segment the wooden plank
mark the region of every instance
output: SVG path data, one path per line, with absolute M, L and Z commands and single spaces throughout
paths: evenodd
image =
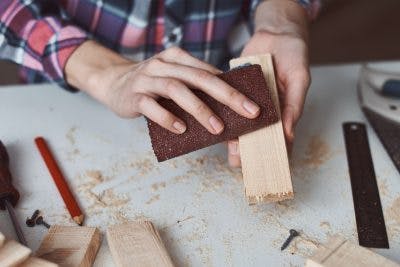
M 101 241 L 101 235 L 99 230 L 94 227 L 70 226 L 59 226 L 51 226 L 48 232 L 36 253 L 36 256 L 58 264 L 63 267 L 76 266 L 84 267 L 88 266 L 92 266 L 99 248 Z
M 18 267 L 58 267 L 59 265 L 39 258 L 33 257 L 29 257 L 27 260 L 22 263 L 23 264 L 18 265 Z
M 278 122 L 269 126 L 239 137 L 239 144 L 244 184 L 245 190 L 245 194 L 250 204 L 255 204 L 261 202 L 269 202 L 280 201 L 293 198 L 294 196 L 290 170 L 282 122 L 280 119 Z M 261 65 L 267 85 L 271 92 L 272 98 L 280 117 L 280 110 L 278 93 L 275 78 L 272 58 L 269 53 L 264 55 L 237 58 L 230 61 L 230 67 L 233 68 L 248 63 Z
M 108 242 L 112 256 L 117 267 L 139 266 L 156 267 L 168 266 L 169 267 L 174 266 L 167 252 L 158 232 L 150 221 L 135 221 L 109 227 L 107 231 L 107 236 Z
M 30 249 L 17 242 L 13 240 L 9 240 L 5 242 L 5 244 L 1 247 L 0 252 L 0 266 L 5 267 L 12 267 L 17 266 L 23 262 L 29 257 L 31 253 Z
M 339 236 L 332 236 L 326 244 L 320 246 L 312 257 L 307 260 L 305 266 L 308 267 L 334 267 L 338 266 L 345 267 L 372 267 L 376 266 L 385 267 L 399 267 L 400 265 L 381 256 L 366 248 L 357 245 Z

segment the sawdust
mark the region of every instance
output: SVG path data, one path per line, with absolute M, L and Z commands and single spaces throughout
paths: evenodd
M 159 182 L 161 183 L 156 183 L 152 184 L 151 189 L 152 187 L 153 192 L 155 192 L 162 188 L 165 188 L 166 186 L 166 182 Z
M 321 222 L 320 221 L 320 226 L 323 230 L 327 232 L 330 231 L 331 231 L 331 226 L 329 222 L 325 221 Z
M 130 162 L 128 166 L 131 168 L 133 168 L 138 171 L 138 175 L 144 176 L 155 170 L 159 171 L 159 167 L 157 164 L 156 166 L 152 156 L 151 158 L 150 156 L 148 157 L 146 157 L 135 160 L 131 162 Z
M 303 257 L 310 257 L 320 244 L 320 243 L 312 238 L 311 238 L 303 233 L 298 237 L 297 238 L 296 237 L 288 248 L 289 252 L 292 254 L 297 254 L 302 256 Z
M 388 184 L 387 186 L 387 181 L 385 179 L 381 179 L 378 177 L 376 177 L 376 178 L 378 182 L 378 186 L 380 195 L 384 196 L 388 196 L 390 194 Z
M 66 137 L 68 141 L 69 141 L 71 145 L 75 145 L 75 135 L 77 128 L 76 126 L 72 127 L 71 127 L 66 134 Z
M 107 220 L 119 222 L 123 222 L 126 221 L 126 217 L 124 213 L 121 209 L 129 203 L 130 199 L 127 195 L 117 194 L 111 189 L 104 190 L 101 194 L 97 194 L 92 191 L 96 186 L 102 183 L 111 179 L 110 177 L 106 177 L 102 175 L 101 171 L 97 170 L 86 171 L 83 175 L 78 175 L 77 179 L 81 182 L 80 183 L 77 188 L 77 192 L 80 194 L 80 198 L 83 198 L 86 205 L 85 210 L 85 214 L 88 216 L 103 216 L 107 217 Z
M 317 168 L 325 162 L 331 157 L 331 154 L 329 146 L 326 142 L 319 137 L 319 136 L 316 135 L 311 137 L 306 150 L 305 152 L 305 156 L 301 162 L 313 168 Z
M 145 203 L 148 205 L 153 203 L 159 200 L 160 196 L 159 194 L 153 196 Z
M 385 211 L 385 217 L 388 235 L 390 239 L 398 239 L 395 237 L 400 236 L 400 197 L 397 197 L 392 203 Z
M 189 180 L 190 176 L 186 174 L 184 175 L 178 175 L 173 178 L 173 182 L 176 183 L 181 183 L 186 181 Z
M 224 184 L 227 178 L 235 177 L 235 181 L 240 182 L 242 181 L 240 169 L 234 169 L 228 166 L 228 164 L 226 160 L 220 156 L 216 155 L 212 156 L 208 155 L 205 155 L 194 159 L 192 158 L 186 158 L 185 162 L 189 167 L 189 171 L 185 174 L 189 176 L 189 177 L 198 176 L 202 178 L 201 183 L 197 196 L 199 196 L 204 192 L 216 191 L 220 189 Z
M 204 246 L 202 247 L 198 247 L 195 249 L 198 253 L 200 256 L 203 266 L 212 266 L 211 261 L 211 256 L 210 258 L 211 253 L 211 249 L 208 247 Z
M 386 210 L 386 212 L 388 216 L 389 221 L 392 221 L 396 223 L 400 228 L 400 197 L 398 197 L 398 198 L 394 200 L 390 207 Z

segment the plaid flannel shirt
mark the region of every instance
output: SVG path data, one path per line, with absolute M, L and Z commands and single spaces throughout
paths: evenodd
M 251 24 L 253 14 L 257 6 L 263 0 L 210 0 L 206 1 L 164 0 L 0 0 L 0 58 L 11 60 L 22 66 L 25 71 L 24 79 L 28 82 L 47 80 L 59 83 L 63 87 L 71 89 L 65 82 L 63 70 L 67 60 L 76 48 L 87 39 L 94 39 L 106 46 L 135 60 L 143 60 L 171 46 L 179 46 L 198 58 L 206 61 L 217 66 L 227 62 L 230 57 L 227 47 L 227 38 L 233 27 L 241 21 Z M 320 0 L 297 0 L 297 2 L 306 8 L 311 18 L 316 16 L 320 4 Z

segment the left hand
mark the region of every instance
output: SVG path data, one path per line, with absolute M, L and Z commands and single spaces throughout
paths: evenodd
M 302 7 L 292 1 L 272 0 L 264 2 L 269 5 L 266 13 L 277 11 L 278 16 L 282 14 L 279 18 L 280 22 L 264 20 L 265 24 L 260 27 L 245 46 L 242 52 L 241 56 L 246 56 L 269 53 L 273 55 L 275 69 L 277 77 L 276 78 L 281 108 L 284 131 L 288 147 L 290 151 L 294 137 L 294 131 L 296 124 L 302 113 L 304 103 L 307 91 L 311 81 L 309 69 L 308 54 L 308 34 L 307 23 L 295 23 L 302 19 L 301 16 L 307 18 L 305 13 Z M 228 160 L 230 165 L 234 167 L 240 166 L 240 157 L 238 140 L 232 140 L 228 142 Z M 290 16 L 291 19 L 285 24 L 285 16 Z M 279 26 L 271 26 L 269 25 L 283 25 L 281 31 Z M 269 14 L 262 14 L 258 17 L 264 15 L 267 19 Z M 293 16 L 299 16 L 294 19 Z M 267 24 L 267 27 L 261 27 Z M 278 12 L 285 10 L 283 13 Z

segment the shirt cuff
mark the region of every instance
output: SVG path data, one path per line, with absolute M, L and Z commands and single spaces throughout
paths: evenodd
M 70 25 L 64 25 L 58 20 L 52 17 L 48 17 L 35 22 L 31 29 L 30 33 L 27 39 L 27 44 L 33 53 L 26 53 L 24 66 L 39 70 L 43 73 L 46 79 L 52 82 L 55 82 L 64 88 L 70 91 L 75 91 L 77 90 L 67 84 L 65 78 L 64 69 L 67 61 L 73 52 L 84 42 L 88 39 L 87 33 L 77 27 Z M 40 61 L 30 58 L 30 55 L 41 55 Z M 32 64 L 34 65 L 39 62 L 42 66 L 29 66 Z

